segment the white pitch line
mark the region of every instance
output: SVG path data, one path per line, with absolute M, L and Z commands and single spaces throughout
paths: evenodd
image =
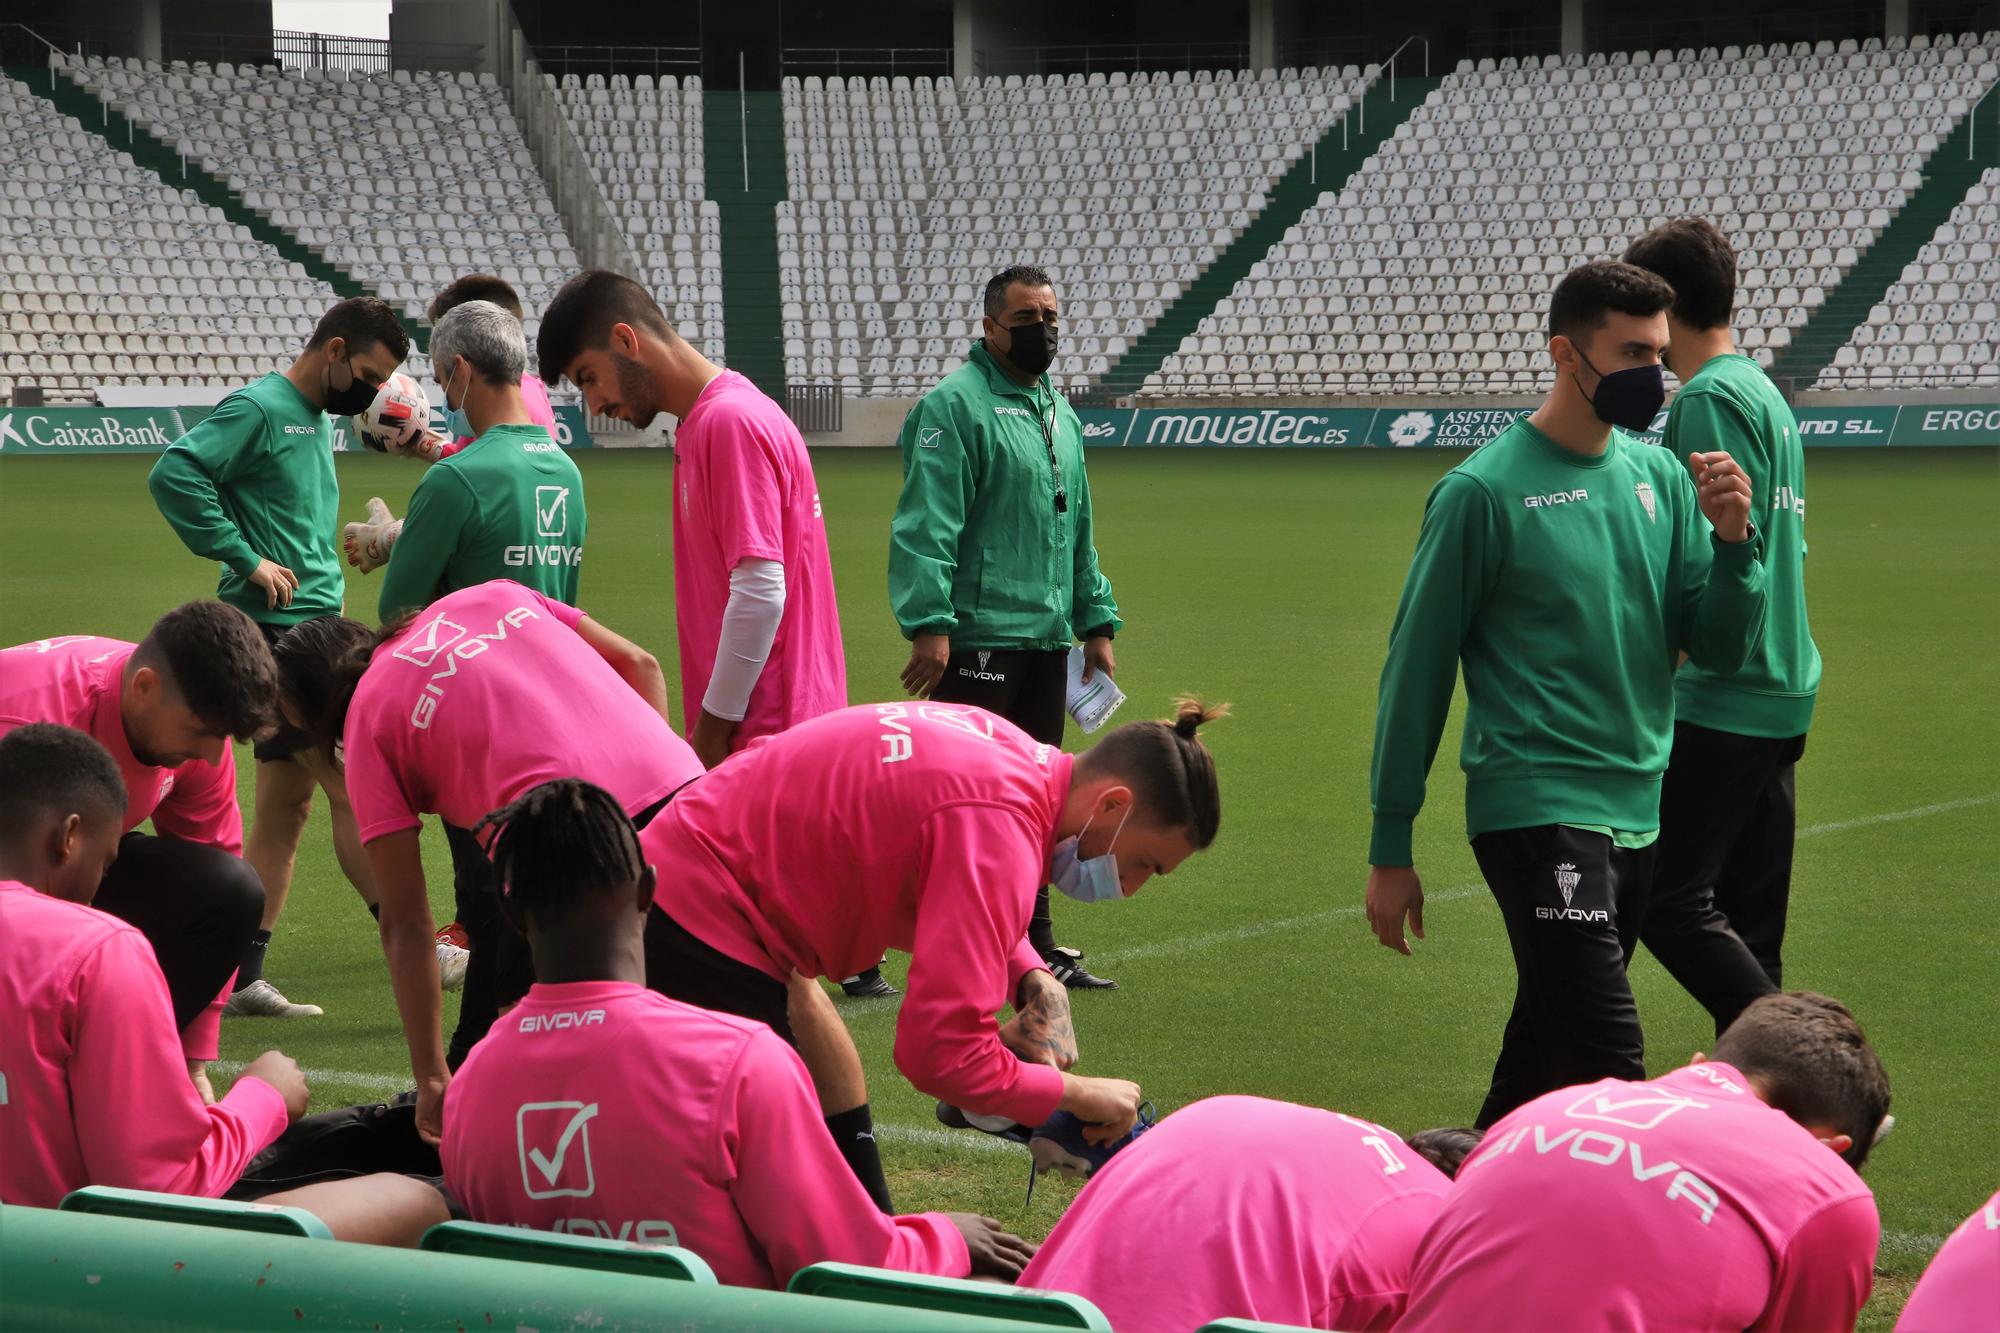
M 413 1079 L 358 1071 L 305 1068 L 303 1072 L 310 1086 L 324 1082 L 332 1082 L 360 1086 L 373 1095 L 387 1098 L 411 1089 L 414 1085 Z M 211 1071 L 232 1079 L 239 1075 L 250 1062 L 227 1060 L 215 1060 L 208 1065 Z
M 1124 949 L 1091 954 L 1090 962 L 1116 966 L 1138 960 L 1200 951 L 1225 943 L 1231 943 L 1338 919 L 1364 917 L 1365 907 L 1360 902 L 1306 914 L 1249 923 L 1206 935 L 1148 942 Z M 1465 899 L 1487 893 L 1484 883 L 1457 886 L 1425 894 L 1426 905 Z M 1413 942 L 1413 947 L 1422 948 L 1421 942 Z
M 1919 818 L 2000 802 L 2000 791 L 1979 796 L 1964 798 L 1910 809 L 1819 824 L 1798 831 L 1797 837 L 1810 837 L 1858 828 Z

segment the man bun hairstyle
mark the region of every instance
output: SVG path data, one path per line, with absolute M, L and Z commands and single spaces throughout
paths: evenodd
M 473 830 L 475 838 L 492 830 L 488 848 L 499 893 L 515 919 L 550 923 L 562 917 L 577 891 L 604 892 L 635 883 L 643 874 L 645 864 L 635 827 L 617 799 L 605 789 L 578 778 L 561 778 L 539 784 L 508 805 L 489 813 Z
M 1177 698 L 1172 720 L 1129 723 L 1115 729 L 1077 760 L 1078 771 L 1087 776 L 1114 774 L 1131 784 L 1138 801 L 1160 826 L 1184 829 L 1196 851 L 1208 848 L 1216 836 L 1220 818 L 1219 789 L 1213 756 L 1199 737 L 1199 728 L 1230 714 L 1227 704 L 1210 705 L 1191 695 Z
M 1842 1157 L 1858 1170 L 1866 1160 L 1890 1106 L 1891 1092 L 1886 1072 L 1856 1019 L 1843 1004 L 1825 995 L 1800 991 L 1765 995 L 1748 1005 L 1717 1041 L 1711 1057 L 1760 1083 L 1767 1102 L 1803 1125 L 1831 1126 L 1853 1141 Z
M 352 698 L 377 646 L 409 624 L 409 614 L 378 633 L 358 621 L 330 614 L 301 622 L 280 638 L 274 649 L 280 690 L 300 718 L 304 732 L 329 764 L 339 767 L 341 743 Z
M 113 819 L 122 818 L 129 799 L 118 765 L 102 745 L 86 733 L 53 723 L 30 723 L 0 737 L 0 840 L 12 840 L 30 832 L 41 818 L 74 814 Z
M 1683 217 L 1661 224 L 1634 241 L 1624 254 L 1624 262 L 1655 274 L 1670 285 L 1675 295 L 1671 311 L 1674 317 L 1694 330 L 1705 331 L 1727 326 L 1733 310 L 1737 278 L 1737 256 L 1729 241 L 1713 223 L 1700 217 Z
M 1674 307 L 1675 290 L 1657 274 L 1621 261 L 1605 260 L 1589 262 L 1570 271 L 1557 285 L 1550 300 L 1549 334 L 1563 336 L 1580 345 L 1605 324 L 1612 313 L 1643 317 L 1656 316 Z
M 1455 1180 L 1464 1160 L 1478 1147 L 1484 1136 L 1484 1131 L 1472 1128 L 1456 1127 L 1441 1127 L 1420 1131 L 1404 1140 L 1407 1146 L 1449 1178 Z
M 133 664 L 157 671 L 194 716 L 220 734 L 245 742 L 267 729 L 276 717 L 277 675 L 272 653 L 258 627 L 242 611 L 215 600 L 198 600 L 182 605 L 158 619 L 132 655 Z

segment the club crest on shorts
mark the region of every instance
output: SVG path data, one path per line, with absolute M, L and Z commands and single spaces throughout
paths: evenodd
M 989 650 L 977 650 L 978 670 L 983 673 L 987 671 L 991 654 Z
M 1647 515 L 1649 521 L 1656 521 L 1656 501 L 1655 494 L 1649 483 L 1642 481 L 1635 484 L 1634 490 Z
M 1574 893 L 1580 881 L 1580 873 L 1573 864 L 1565 863 L 1558 866 L 1555 873 L 1557 883 L 1566 907 L 1571 905 Z

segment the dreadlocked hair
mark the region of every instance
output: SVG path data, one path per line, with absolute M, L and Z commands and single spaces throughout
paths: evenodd
M 1196 851 L 1210 847 L 1218 831 L 1220 816 L 1219 788 L 1213 757 L 1198 735 L 1199 728 L 1230 714 L 1228 704 L 1210 705 L 1193 696 L 1180 696 L 1174 701 L 1175 715 L 1171 720 L 1138 722 L 1119 726 L 1077 760 L 1078 773 L 1093 777 L 1113 773 L 1133 785 L 1138 802 L 1164 827 L 1185 829 Z
M 500 894 L 515 912 L 544 923 L 560 917 L 574 890 L 607 891 L 637 882 L 645 864 L 635 828 L 617 799 L 605 789 L 578 778 L 561 778 L 539 784 L 508 805 L 487 814 L 473 831 L 476 838 L 493 829 L 488 848 Z

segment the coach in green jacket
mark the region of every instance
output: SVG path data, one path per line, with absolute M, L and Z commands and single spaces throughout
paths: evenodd
M 906 477 L 891 530 L 889 585 L 893 611 L 913 651 L 901 679 L 911 694 L 981 706 L 1012 721 L 1038 740 L 1058 746 L 1063 739 L 1068 655 L 1074 641 L 1083 639 L 1087 672 L 1115 672 L 1112 638 L 1122 623 L 1094 547 L 1092 509 L 1078 417 L 1045 374 L 1057 349 L 1059 308 L 1049 276 L 1040 268 L 1016 266 L 995 275 L 985 288 L 983 332 L 966 361 L 923 397 L 906 419 L 899 439 Z M 1079 967 L 1077 954 L 1055 947 L 1044 885 L 1030 927 L 1029 940 L 1067 986 L 1111 988 Z

